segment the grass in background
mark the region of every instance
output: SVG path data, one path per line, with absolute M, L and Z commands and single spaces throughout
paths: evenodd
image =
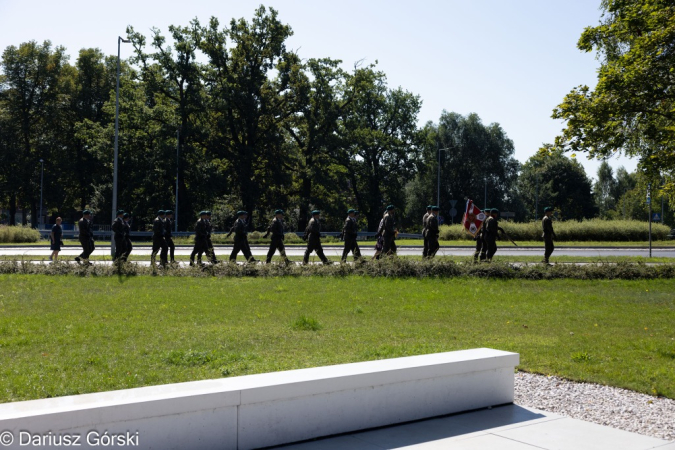
M 5 402 L 308 367 L 482 347 L 520 352 L 522 370 L 611 385 L 675 398 L 675 331 L 672 326 L 675 315 L 675 280 L 599 281 L 545 281 L 464 279 L 394 279 L 357 277 L 335 278 L 245 278 L 241 279 L 149 277 L 95 278 L 1 275 L 0 280 L 0 402 Z

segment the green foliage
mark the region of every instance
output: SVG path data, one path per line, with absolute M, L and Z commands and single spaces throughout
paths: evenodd
M 317 320 L 313 318 L 304 316 L 300 316 L 293 322 L 292 327 L 294 330 L 305 331 L 317 331 L 323 328 L 321 324 Z
M 615 242 L 647 241 L 649 234 L 649 225 L 647 221 L 627 220 L 612 220 L 592 219 L 581 221 L 554 221 L 554 229 L 557 236 L 557 242 L 573 241 L 577 242 L 592 241 Z M 517 241 L 542 241 L 542 227 L 541 222 L 520 223 L 500 221 L 500 225 L 511 238 Z M 469 239 L 472 237 L 466 233 L 461 225 L 445 226 L 441 226 L 440 235 L 440 240 L 450 240 Z M 670 232 L 670 227 L 653 222 L 652 227 L 652 240 L 657 241 L 667 240 Z
M 142 276 L 202 278 L 249 278 L 304 277 L 310 276 L 339 278 L 356 275 L 378 278 L 424 278 L 428 277 L 447 278 L 469 277 L 509 279 L 629 279 L 662 279 L 675 278 L 675 264 L 664 264 L 652 266 L 641 263 L 620 262 L 583 265 L 573 265 L 562 264 L 551 267 L 540 265 L 520 265 L 496 262 L 491 264 L 474 264 L 470 262 L 456 262 L 448 259 L 418 260 L 407 258 L 386 258 L 382 260 L 354 265 L 345 264 L 323 265 L 293 265 L 287 266 L 283 264 L 259 265 L 249 265 L 221 264 L 200 268 L 174 267 L 161 269 L 129 263 L 120 266 L 95 265 L 88 267 L 70 263 L 43 264 L 13 261 L 0 262 L 0 274 L 69 275 L 77 277 L 129 277 Z
M 672 95 L 674 83 L 675 52 L 671 51 L 675 37 L 675 9 L 669 0 L 602 0 L 603 17 L 599 25 L 585 28 L 578 42 L 579 49 L 586 52 L 596 51 L 601 62 L 596 88 L 592 90 L 587 86 L 580 86 L 571 91 L 553 113 L 553 118 L 566 120 L 567 124 L 562 135 L 556 138 L 556 145 L 577 152 L 588 152 L 591 157 L 606 158 L 620 151 L 639 158 L 641 167 L 652 176 L 667 175 L 666 192 L 675 197 L 675 99 Z
M 40 233 L 35 229 L 28 226 L 0 226 L 0 243 L 33 243 L 39 241 L 41 237 Z
M 518 190 L 527 210 L 527 219 L 542 218 L 544 207 L 551 206 L 560 212 L 562 218 L 580 220 L 594 217 L 597 211 L 595 205 L 591 189 L 591 183 L 580 163 L 574 159 L 565 157 L 562 152 L 553 148 L 549 145 L 545 145 L 538 153 L 529 158 L 523 166 L 522 171 L 518 179 Z M 537 203 L 539 211 L 535 213 Z

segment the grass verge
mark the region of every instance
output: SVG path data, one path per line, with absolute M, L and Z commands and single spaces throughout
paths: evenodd
M 354 276 L 329 279 L 312 277 L 276 278 L 56 277 L 0 274 L 0 402 L 16 401 L 169 383 L 482 347 L 491 347 L 521 353 L 521 370 L 622 387 L 675 399 L 675 332 L 672 326 L 675 315 L 674 280 L 594 281 L 568 280 L 534 281 L 527 280 L 441 279 L 391 279 Z

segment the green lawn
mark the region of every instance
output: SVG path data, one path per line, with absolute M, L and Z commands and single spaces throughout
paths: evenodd
M 675 280 L 637 281 L 543 281 L 467 279 L 305 278 L 180 278 L 176 277 L 82 278 L 73 276 L 0 275 L 0 402 L 23 400 L 168 383 L 481 347 L 489 347 L 521 353 L 520 369 L 612 385 L 675 398 Z

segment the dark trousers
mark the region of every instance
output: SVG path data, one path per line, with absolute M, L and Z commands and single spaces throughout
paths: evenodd
M 395 255 L 397 250 L 397 247 L 395 243 L 395 235 L 389 235 L 391 236 L 385 235 L 384 237 L 384 241 L 382 253 L 385 255 Z
M 153 237 L 153 243 L 151 257 L 151 264 L 154 265 L 156 257 L 157 252 L 161 249 L 160 257 L 160 261 L 162 265 L 167 264 L 167 259 L 168 247 L 166 241 L 163 237 Z
M 487 248 L 484 239 L 479 235 L 476 239 L 476 246 L 474 256 L 474 261 L 478 260 L 479 256 L 480 256 L 481 261 L 485 259 L 486 258 Z
M 358 245 L 356 237 L 348 237 L 350 238 L 345 238 L 345 242 L 342 257 L 342 261 L 346 261 L 349 253 L 352 252 L 354 256 L 355 261 L 359 260 L 361 257 L 360 249 Z
M 245 238 L 235 239 L 234 242 L 233 249 L 230 256 L 230 261 L 236 261 L 237 256 L 240 251 L 242 252 L 246 260 L 249 261 L 253 259 L 249 244 L 247 238 L 243 237 Z
M 130 239 L 126 238 L 125 241 L 125 251 L 123 255 L 122 256 L 123 261 L 127 261 L 129 256 L 133 249 L 133 247 L 132 243 Z
M 193 262 L 196 254 L 198 261 L 201 263 L 202 258 L 202 254 L 206 253 L 208 257 L 212 262 L 214 258 L 211 253 L 208 245 L 208 241 L 204 238 L 202 239 L 195 239 L 195 244 L 192 252 L 190 258 Z
M 322 247 L 320 239 L 314 239 L 310 238 L 308 241 L 306 250 L 304 254 L 303 260 L 303 264 L 308 264 L 310 254 L 314 251 L 318 255 L 322 262 L 326 262 L 327 260 Z
M 272 236 L 270 247 L 267 254 L 266 263 L 270 263 L 276 251 L 279 250 L 280 255 L 284 258 L 284 260 L 288 261 L 285 250 L 284 241 L 282 237 L 278 237 Z
M 122 235 L 120 236 L 114 235 L 115 251 L 114 260 L 117 260 L 123 257 L 123 256 L 126 252 L 126 240 L 124 236 Z
M 425 259 L 428 255 L 429 245 L 429 239 L 428 239 L 426 231 L 424 231 L 423 234 L 423 244 L 424 242 L 423 251 L 423 257 L 425 257 Z
M 88 260 L 90 255 L 92 254 L 95 249 L 94 240 L 91 238 L 80 238 L 80 242 L 83 249 L 82 253 L 78 257 L 82 259 Z
M 175 245 L 173 241 L 172 237 L 166 237 L 165 240 L 169 251 L 170 259 L 171 262 L 174 262 Z
M 496 240 L 488 239 L 490 240 L 486 240 L 486 246 L 487 248 L 486 257 L 489 262 L 497 251 L 497 247 Z M 482 253 L 481 256 L 482 258 Z
M 552 238 L 546 238 L 544 239 L 545 245 L 545 254 L 544 258 L 546 262 L 548 262 L 550 257 L 553 252 L 555 247 Z
M 428 237 L 429 242 L 428 245 L 428 252 L 427 257 L 430 258 L 436 257 L 435 256 L 437 252 L 440 247 L 439 240 L 439 236 L 435 234 L 433 234 Z

